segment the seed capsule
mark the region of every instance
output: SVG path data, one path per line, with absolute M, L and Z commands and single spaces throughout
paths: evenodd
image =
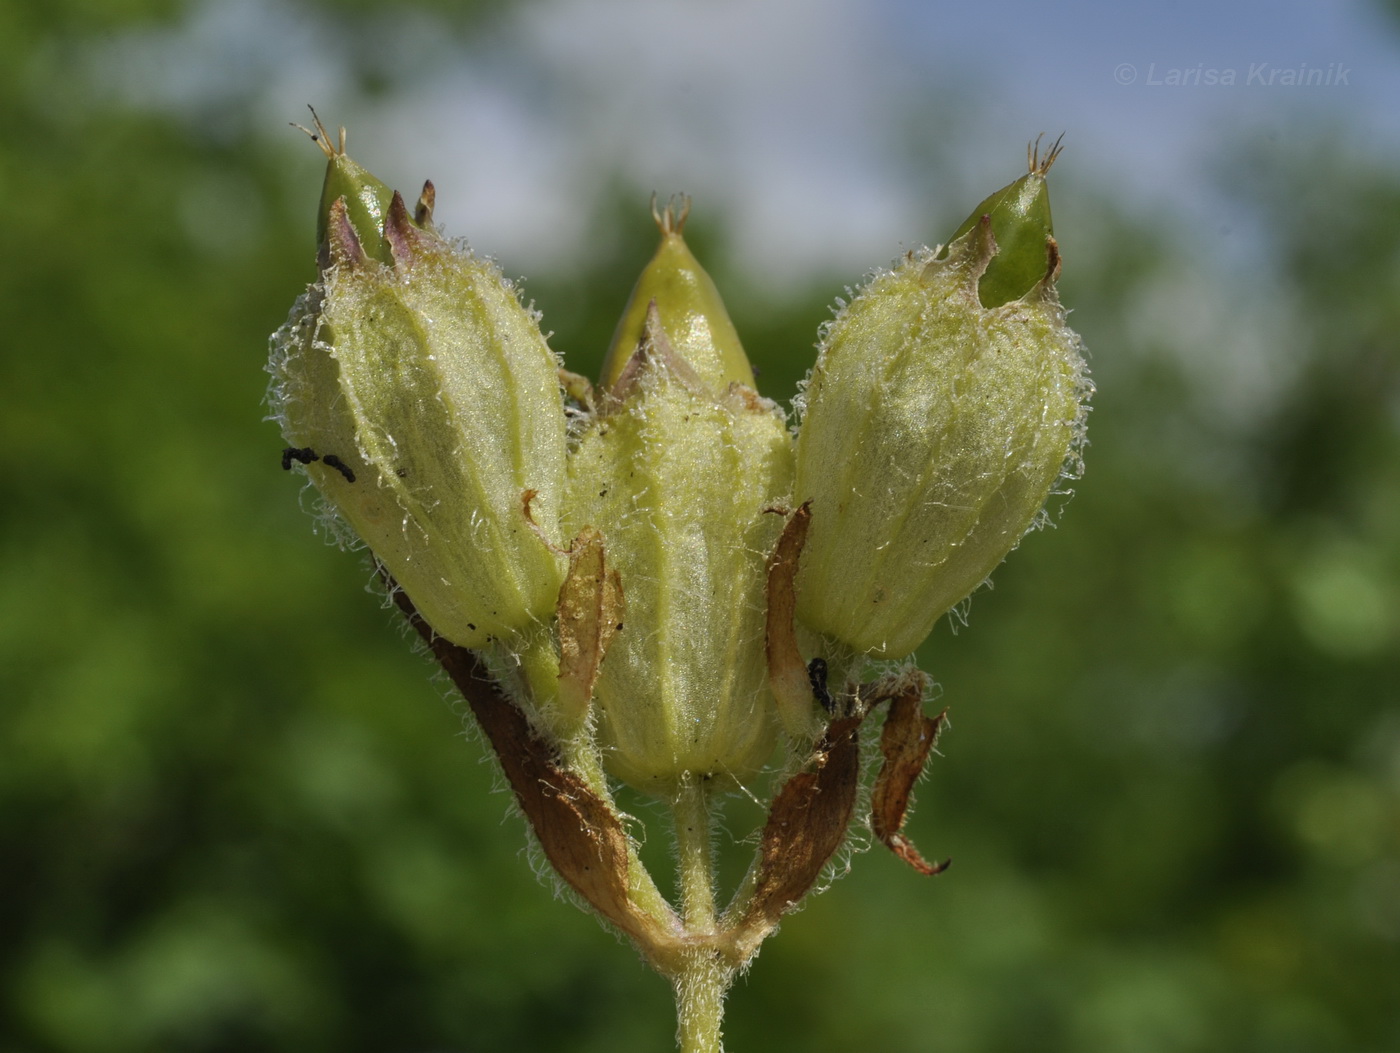
M 1068 329 L 1052 283 L 1059 265 L 1050 240 L 1050 261 L 1024 297 L 987 310 L 978 299 L 978 283 L 997 252 L 991 221 L 983 220 L 951 245 L 944 260 L 927 250 L 911 254 L 893 271 L 877 276 L 836 318 L 827 331 L 807 390 L 805 412 L 797 442 L 795 501 L 812 501 L 810 530 L 797 579 L 797 617 L 807 626 L 872 655 L 900 657 L 916 649 L 937 619 L 982 583 L 1034 522 L 1056 480 L 1077 465 L 1089 390 L 1078 336 Z
M 566 475 L 565 422 L 555 362 L 535 319 L 494 265 L 451 246 L 409 214 L 400 195 L 391 194 L 382 228 L 367 227 L 379 183 L 360 180 L 343 153 L 333 153 L 328 164 L 327 193 L 351 185 L 326 208 L 322 279 L 299 300 L 287 322 L 273 337 L 271 400 L 289 444 L 321 455 L 306 471 L 438 633 L 463 646 L 480 647 L 495 639 L 505 641 L 553 614 L 564 570 L 558 525 Z
M 296 125 L 318 145 L 328 160 L 319 207 L 316 237 L 322 265 L 326 263 L 328 223 L 332 206 L 339 200 L 344 200 L 346 217 L 366 254 L 384 263 L 392 263 L 392 257 L 388 246 L 381 237 L 393 193 L 392 189 L 352 159 L 346 151 L 346 129 L 342 127 L 335 143 L 315 111 L 311 108 L 314 130 Z
M 993 308 L 1025 295 L 1045 276 L 1047 264 L 1047 240 L 1054 236 L 1046 176 L 1062 150 L 1058 138 L 1042 159 L 1039 153 L 1039 140 L 1027 150 L 1028 173 L 984 199 L 961 224 L 948 241 L 953 242 L 970 232 L 983 216 L 989 216 L 997 251 L 980 280 L 979 297 L 984 307 Z
M 764 658 L 764 595 L 767 556 L 784 524 L 768 510 L 791 492 L 791 443 L 781 412 L 751 389 L 752 374 L 718 295 L 680 237 L 680 223 L 670 209 L 658 218 L 663 243 L 637 284 L 605 368 L 601 408 L 571 456 L 566 531 L 571 534 L 592 526 L 601 531 L 627 603 L 626 628 L 613 638 L 596 685 L 597 730 L 606 764 L 613 774 L 644 792 L 672 796 L 683 779 L 697 776 L 745 782 L 757 772 L 772 751 L 778 725 Z M 630 355 L 620 354 L 626 339 L 634 340 Z
M 713 391 L 721 391 L 733 381 L 755 388 L 753 371 L 713 281 L 688 249 L 682 235 L 690 204 L 683 198 L 678 213 L 670 203 L 660 212 L 653 201 L 653 215 L 662 234 L 661 244 L 636 284 L 617 327 L 602 370 L 602 382 L 606 387 L 615 384 L 640 344 L 650 304 L 656 303 L 661 323 L 674 349 Z
M 716 398 L 672 350 L 654 310 L 639 352 L 629 367 L 627 389 L 582 437 L 570 461 L 569 531 L 595 524 L 605 535 L 610 563 L 618 569 L 627 606 L 627 628 L 613 640 L 594 692 L 605 761 L 613 774 L 644 792 L 671 795 L 685 773 L 745 781 L 755 774 L 772 751 L 777 715 L 768 687 L 763 645 L 765 561 L 783 522 L 764 510 L 789 492 L 791 465 L 790 439 L 778 410 L 737 384 Z

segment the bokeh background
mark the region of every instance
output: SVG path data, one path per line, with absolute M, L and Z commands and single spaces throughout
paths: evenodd
M 0 4 L 0 464 L 0 1052 L 13 1052 L 665 1050 L 674 1027 L 669 990 L 610 935 L 536 880 L 483 746 L 374 594 L 363 560 L 315 537 L 298 477 L 280 472 L 277 429 L 263 420 L 265 342 L 311 275 L 320 153 L 288 125 L 312 102 L 374 172 L 408 190 L 433 177 L 445 226 L 520 275 L 574 369 L 591 371 L 652 240 L 649 193 L 693 193 L 692 244 L 720 283 L 770 396 L 789 398 L 836 295 L 907 246 L 944 237 L 985 194 L 1020 174 L 1026 139 L 1068 132 L 1052 181 L 1067 300 L 1097 377 L 1087 474 L 1054 529 L 1032 535 L 973 603 L 968 627 L 941 625 L 921 654 L 953 716 L 910 826 L 917 843 L 955 866 L 930 882 L 877 850 L 786 924 L 730 998 L 727 1045 L 742 1050 L 1141 1053 L 1383 1053 L 1400 1049 L 1400 15 L 1394 2 L 948 5 L 889 0 L 715 2 L 360 0 L 3 0 Z

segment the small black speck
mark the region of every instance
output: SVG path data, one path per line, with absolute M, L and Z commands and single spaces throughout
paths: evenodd
M 322 462 L 327 466 L 339 471 L 349 483 L 355 482 L 355 474 L 337 455 L 331 454 L 321 458 Z
M 319 459 L 312 448 L 301 448 L 287 447 L 282 452 L 282 467 L 284 471 L 290 470 L 293 462 L 304 464 L 309 464 Z
M 615 626 L 615 631 L 619 632 L 623 630 L 624 626 L 624 623 L 620 622 Z
M 608 492 L 607 488 L 603 490 L 599 491 L 598 496 L 600 498 L 604 498 Z
M 827 682 L 828 672 L 827 662 L 822 658 L 818 657 L 812 659 L 808 665 L 809 681 L 815 698 L 827 713 L 832 713 L 834 708 L 833 701 L 829 691 Z
M 475 624 L 468 622 L 467 625 L 469 630 L 475 631 L 477 627 Z

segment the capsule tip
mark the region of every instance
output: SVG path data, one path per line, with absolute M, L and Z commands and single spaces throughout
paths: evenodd
M 309 136 L 312 141 L 318 145 L 328 160 L 333 160 L 338 156 L 343 156 L 346 151 L 346 141 L 347 133 L 344 125 L 339 128 L 338 139 L 336 145 L 332 145 L 331 136 L 312 106 L 308 103 L 308 109 L 312 115 L 314 130 L 294 122 L 288 122 L 293 126 Z
M 663 210 L 658 208 L 658 196 L 654 191 L 651 200 L 651 214 L 662 236 L 682 234 L 691 206 L 691 198 L 683 193 L 670 196 Z
M 1040 154 L 1040 145 L 1045 133 L 1039 134 L 1034 142 L 1028 142 L 1027 151 L 1028 173 L 1044 178 L 1046 176 L 1063 149 L 1062 142 L 1065 133 L 1062 132 L 1048 149 L 1043 159 Z

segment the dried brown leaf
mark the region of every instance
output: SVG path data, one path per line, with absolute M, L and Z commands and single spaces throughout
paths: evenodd
M 745 918 L 737 928 L 766 933 L 810 890 L 844 838 L 852 818 L 859 775 L 858 715 L 832 721 L 807 765 L 787 781 L 774 800 L 761 839 L 759 868 L 755 887 Z
M 586 526 L 576 538 L 570 551 L 569 569 L 560 591 L 557 610 L 560 653 L 558 700 L 568 722 L 581 722 L 586 714 L 604 655 L 615 633 L 622 628 L 624 602 L 618 573 L 607 568 L 603 537 L 597 530 Z
M 767 613 L 765 642 L 770 688 L 776 700 L 781 721 L 790 735 L 799 738 L 812 734 L 814 697 L 812 682 L 798 646 L 795 630 L 795 579 L 810 523 L 810 501 L 796 510 L 788 520 L 767 565 Z
M 936 742 L 945 714 L 930 719 L 923 713 L 921 683 L 917 681 L 892 698 L 881 736 L 882 765 L 874 786 L 871 808 L 871 827 L 875 836 L 900 858 L 920 873 L 933 876 L 945 869 L 950 863 L 931 864 L 924 859 L 913 844 L 902 832 L 909 808 L 912 791 Z
M 616 812 L 576 775 L 560 766 L 550 746 L 537 736 L 523 712 L 503 694 L 474 653 L 436 635 L 416 611 L 402 590 L 394 587 L 394 598 L 469 704 L 476 719 L 494 749 L 517 800 L 552 866 L 595 910 L 635 942 L 645 955 L 653 959 L 675 950 L 681 941 L 682 923 L 672 914 L 661 921 L 638 908 L 629 894 L 629 843 Z

